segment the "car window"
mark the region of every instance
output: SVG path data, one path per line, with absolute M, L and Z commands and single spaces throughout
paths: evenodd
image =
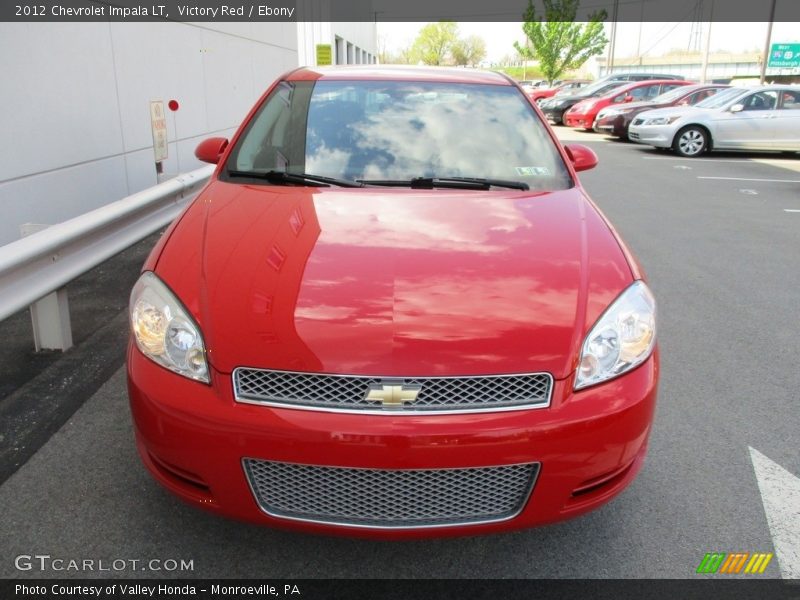
M 743 111 L 772 110 L 776 108 L 779 91 L 771 91 L 757 92 L 744 98 L 741 103 L 744 107 Z
M 661 93 L 665 93 L 678 88 L 682 87 L 684 87 L 677 84 L 663 84 L 660 89 Z M 658 94 L 658 89 L 657 89 L 650 95 L 654 96 Z
M 698 103 L 695 107 L 702 108 L 720 108 L 742 95 L 746 92 L 746 89 L 740 88 L 727 88 L 708 98 Z
M 782 98 L 781 103 L 779 109 L 800 110 L 800 90 L 796 91 L 790 90 L 784 90 L 782 93 Z
M 690 96 L 687 103 L 689 105 L 694 105 L 712 96 L 718 92 L 720 88 L 710 88 L 708 89 L 700 90 Z
M 572 183 L 560 154 L 547 129 L 518 88 L 512 86 L 389 81 L 323 81 L 313 82 L 284 82 L 261 106 L 232 151 L 227 163 L 228 168 L 239 171 L 285 170 L 291 173 L 309 173 L 344 179 L 409 179 L 417 177 L 469 177 L 501 179 L 526 182 L 532 189 L 566 189 Z

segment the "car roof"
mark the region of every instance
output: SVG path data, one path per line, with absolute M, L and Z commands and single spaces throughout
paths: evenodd
M 626 83 L 621 86 L 609 91 L 604 95 L 615 95 L 629 90 L 656 84 L 684 84 L 688 85 L 693 83 L 685 80 L 659 79 L 649 80 L 635 81 Z
M 398 65 L 363 65 L 359 66 L 305 67 L 293 71 L 286 75 L 285 79 L 289 81 L 310 80 L 365 80 L 388 81 L 441 82 L 454 83 L 471 83 L 512 86 L 513 82 L 505 75 L 501 73 L 476 69 L 445 67 L 433 67 Z

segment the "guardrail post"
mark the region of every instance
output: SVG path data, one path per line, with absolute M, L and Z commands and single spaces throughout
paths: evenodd
M 66 288 L 61 288 L 30 306 L 30 312 L 32 321 L 35 347 L 36 351 L 47 349 L 56 349 L 64 351 L 70 348 L 73 344 L 67 292 Z
M 73 343 L 67 291 L 65 287 L 53 292 L 31 305 L 30 310 L 35 348 L 37 352 L 41 350 L 60 350 L 64 351 L 72 347 Z M 20 226 L 21 237 L 27 236 L 47 228 L 47 225 L 27 223 Z

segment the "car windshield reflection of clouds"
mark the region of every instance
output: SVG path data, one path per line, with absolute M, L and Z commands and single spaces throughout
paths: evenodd
M 268 132 L 258 145 L 274 145 L 272 150 L 253 154 L 271 157 L 268 164 L 253 163 L 252 168 L 286 170 L 354 180 L 406 180 L 417 177 L 469 177 L 501 179 L 526 182 L 533 190 L 564 189 L 573 185 L 552 140 L 529 104 L 516 87 L 495 85 L 400 82 L 324 81 L 316 82 L 309 97 L 299 92 L 303 82 L 295 82 L 294 98 L 288 108 L 282 100 L 279 111 L 272 108 L 273 98 L 267 101 L 261 112 L 275 113 L 277 122 L 283 118 L 278 115 L 287 110 L 294 114 L 283 119 L 289 123 L 305 123 L 305 135 L 276 135 L 272 127 L 255 127 L 244 136 L 243 148 L 257 146 L 248 137 Z M 301 143 L 306 146 L 302 149 L 287 147 Z M 307 118 L 298 118 L 297 112 L 307 112 Z

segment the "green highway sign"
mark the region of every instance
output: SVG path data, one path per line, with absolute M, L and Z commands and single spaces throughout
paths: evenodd
M 791 44 L 772 44 L 768 62 L 768 67 L 787 68 L 800 67 L 800 43 L 793 43 Z

